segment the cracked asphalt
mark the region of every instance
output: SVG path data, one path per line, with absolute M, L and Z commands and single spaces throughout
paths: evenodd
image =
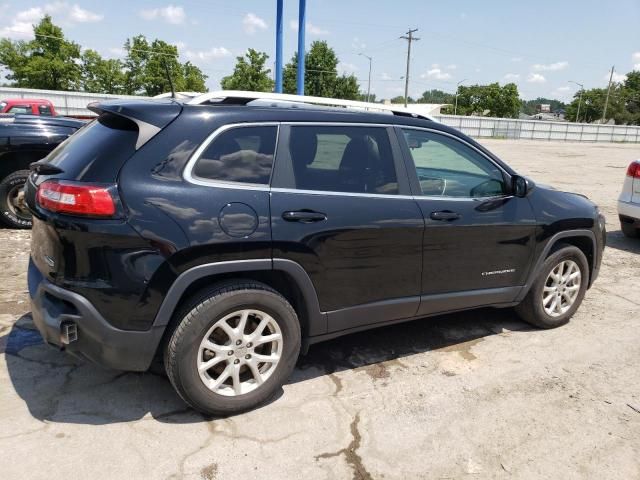
M 522 173 L 558 188 L 584 193 L 597 202 L 607 216 L 608 244 L 600 277 L 569 325 L 552 331 L 535 330 L 520 321 L 511 310 L 486 309 L 430 318 L 356 334 L 313 346 L 281 393 L 268 404 L 252 412 L 228 418 L 206 418 L 186 408 L 163 376 L 109 371 L 77 360 L 45 345 L 31 323 L 25 285 L 30 232 L 0 229 L 0 441 L 0 479 L 96 478 L 213 479 L 240 478 L 369 479 L 546 478 L 640 478 L 640 298 L 640 240 L 624 239 L 619 229 L 615 207 L 627 164 L 640 156 L 639 145 L 486 140 L 485 144 Z

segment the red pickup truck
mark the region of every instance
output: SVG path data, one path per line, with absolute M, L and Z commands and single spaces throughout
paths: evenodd
M 0 113 L 26 114 L 46 116 L 57 116 L 54 106 L 51 101 L 44 99 L 30 99 L 18 98 L 16 99 L 8 99 L 0 101 Z

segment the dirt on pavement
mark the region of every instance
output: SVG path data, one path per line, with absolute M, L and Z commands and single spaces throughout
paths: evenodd
M 600 276 L 572 321 L 562 328 L 542 332 L 522 323 L 511 310 L 484 309 L 415 321 L 356 334 L 313 346 L 279 396 L 267 405 L 252 412 L 228 418 L 205 418 L 185 407 L 163 376 L 107 371 L 45 346 L 30 321 L 26 277 L 30 232 L 0 229 L 0 479 L 168 478 L 219 479 L 227 478 L 304 479 L 583 478 L 640 479 L 640 241 L 622 237 L 617 219 L 616 202 L 629 161 L 640 157 L 639 145 L 487 140 L 482 142 L 521 173 L 532 176 L 535 181 L 590 196 L 607 216 L 608 243 Z

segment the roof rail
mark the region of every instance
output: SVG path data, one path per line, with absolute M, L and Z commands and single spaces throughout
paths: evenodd
M 276 102 L 283 102 L 288 103 L 321 105 L 331 107 L 342 107 L 363 110 L 370 110 L 388 112 L 397 115 L 427 119 L 432 121 L 436 121 L 433 117 L 424 114 L 420 114 L 413 112 L 408 109 L 393 105 L 329 98 L 265 92 L 239 91 L 233 90 L 221 90 L 207 93 L 197 96 L 185 102 L 191 105 L 201 105 L 209 102 L 214 103 L 240 104 L 245 105 L 255 100 L 264 100 Z

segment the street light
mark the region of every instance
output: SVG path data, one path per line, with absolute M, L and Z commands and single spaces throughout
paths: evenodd
M 459 87 L 463 82 L 467 80 L 468 79 L 464 79 L 458 82 L 457 83 L 455 98 L 454 115 L 458 114 L 457 113 L 457 109 L 458 97 Z
M 359 53 L 358 55 L 365 57 L 369 60 L 369 65 L 368 84 L 368 88 L 367 93 L 366 102 L 369 102 L 370 95 L 371 79 L 372 58 L 372 57 L 369 56 L 363 53 Z
M 584 85 L 574 81 L 568 81 L 569 83 L 573 83 L 579 86 L 580 88 L 580 92 L 579 101 L 576 118 L 576 124 L 579 120 L 579 116 L 580 110 L 581 105 L 582 95 L 584 91 Z

